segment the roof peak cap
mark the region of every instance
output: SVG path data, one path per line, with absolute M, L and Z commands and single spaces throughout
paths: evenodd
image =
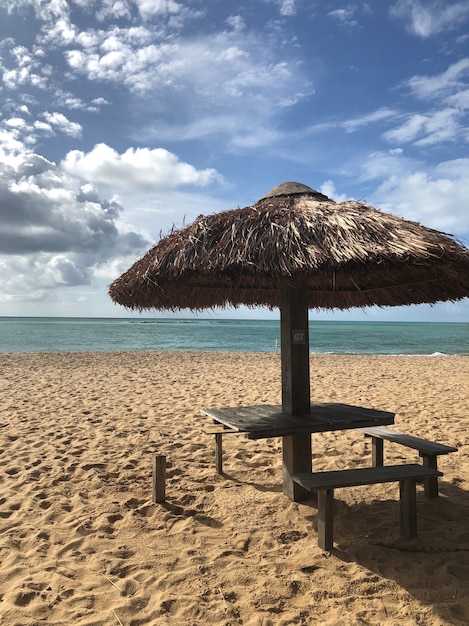
M 324 201 L 333 202 L 330 198 L 306 185 L 292 181 L 285 182 L 273 188 L 262 197 L 261 200 L 273 197 L 288 195 L 305 195 L 314 196 L 315 199 L 319 201 Z

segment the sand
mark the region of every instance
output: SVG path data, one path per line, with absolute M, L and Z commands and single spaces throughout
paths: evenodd
M 10 626 L 55 625 L 215 625 L 275 626 L 296 624 L 357 625 L 469 625 L 469 357 L 390 357 L 312 356 L 311 361 L 312 398 L 317 401 L 342 401 L 396 412 L 395 429 L 459 447 L 459 452 L 440 458 L 440 498 L 427 501 L 418 487 L 418 539 L 406 540 L 399 537 L 398 485 L 390 484 L 344 489 L 336 491 L 335 548 L 326 554 L 317 546 L 316 509 L 309 503 L 292 503 L 282 493 L 281 440 L 251 441 L 235 434 L 224 438 L 224 477 L 215 474 L 213 437 L 202 433 L 209 421 L 200 414 L 201 407 L 280 402 L 279 354 L 153 353 L 69 353 L 0 355 L 0 623 Z M 367 466 L 370 462 L 370 441 L 355 431 L 313 435 L 314 467 L 320 470 Z M 152 454 L 167 455 L 167 503 L 152 503 Z M 385 445 L 386 463 L 418 462 L 418 453 L 394 444 Z

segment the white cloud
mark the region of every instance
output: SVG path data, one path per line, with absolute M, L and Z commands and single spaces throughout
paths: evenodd
M 356 7 L 348 6 L 349 7 L 338 9 L 332 10 L 327 13 L 328 16 L 339 21 L 340 24 L 344 26 L 356 26 L 358 23 L 354 18 Z
M 29 8 L 33 9 L 37 19 L 44 21 L 52 21 L 56 19 L 60 19 L 63 15 L 67 15 L 69 11 L 69 8 L 67 0 L 53 0 L 48 2 L 44 2 L 41 0 L 3 0 L 2 4 L 3 4 L 9 13 Z M 80 4 L 80 0 L 75 0 L 75 4 Z M 86 2 L 89 0 L 81 0 Z
M 213 101 L 215 105 L 232 110 L 240 106 L 234 99 L 246 98 L 242 106 L 253 100 L 259 102 L 259 113 L 267 117 L 278 107 L 290 107 L 311 94 L 311 87 L 302 75 L 302 67 L 296 62 L 279 61 L 278 39 L 270 41 L 266 35 L 246 32 L 242 16 L 232 16 L 227 20 L 233 30 L 179 40 L 174 37 L 177 27 L 164 24 L 143 23 L 139 26 L 121 27 L 109 25 L 102 29 L 88 28 L 80 32 L 76 28 L 66 27 L 67 14 L 64 6 L 60 21 L 53 30 L 44 29 L 44 37 L 51 36 L 55 46 L 65 46 L 64 55 L 70 69 L 75 76 L 82 75 L 92 81 L 113 83 L 139 93 L 157 92 L 157 107 L 161 107 L 163 101 L 168 102 L 169 113 L 174 110 L 174 98 L 180 110 L 198 113 L 197 108 L 207 108 L 207 103 Z M 137 4 L 139 11 L 146 16 L 155 15 L 181 15 L 187 10 L 182 4 L 169 0 L 140 0 Z M 285 1 L 280 4 L 283 14 L 293 14 L 295 2 Z M 82 103 L 69 97 L 68 107 L 78 108 Z M 120 14 L 129 5 L 121 2 Z M 245 117 L 249 119 L 253 114 L 252 107 Z M 303 87 L 292 91 L 294 83 Z
M 80 267 L 75 260 L 69 258 L 65 255 L 52 255 L 44 266 L 41 278 L 41 287 L 45 287 L 49 288 L 64 285 L 71 286 L 87 284 L 90 280 L 91 268 L 87 267 Z
M 39 113 L 37 117 L 30 114 L 26 119 L 19 116 L 0 120 L 0 147 L 5 153 L 14 154 L 19 154 L 32 151 L 40 138 L 49 137 L 56 135 L 63 135 L 74 138 L 80 137 L 83 129 L 81 125 L 70 120 L 62 114 L 57 112 L 46 112 Z
M 393 17 L 405 20 L 408 31 L 413 34 L 423 38 L 427 38 L 438 33 L 454 29 L 460 27 L 462 23 L 469 20 L 469 5 L 466 1 L 462 2 L 455 2 L 450 4 L 444 0 L 426 0 L 424 4 L 421 0 L 399 0 L 396 4 L 390 8 L 390 12 Z
M 183 9 L 183 5 L 173 0 L 136 0 L 139 12 L 144 17 L 165 14 L 177 14 Z
M 26 107 L 26 117 L 15 116 L 10 118 L 6 117 L 0 121 L 0 149 L 3 149 L 5 153 L 17 154 L 32 151 L 39 140 L 45 137 L 51 137 L 55 135 L 63 135 L 74 138 L 81 137 L 83 127 L 78 123 L 68 119 L 63 113 L 53 112 L 48 111 L 42 112 L 38 112 L 34 117 Z M 90 111 L 94 107 L 86 105 L 87 110 Z M 18 111 L 22 108 L 18 106 Z
M 8 130 L 3 128 L 0 125 L 0 153 L 3 152 L 7 154 L 13 154 L 24 150 L 24 145 L 22 141 L 20 141 L 19 136 L 17 129 Z
M 383 137 L 390 142 L 401 143 L 405 143 L 413 140 L 422 130 L 425 126 L 426 116 L 419 114 L 411 114 L 408 118 L 401 126 L 383 134 Z
M 384 133 L 383 136 L 387 141 L 394 143 L 407 143 L 413 141 L 415 145 L 419 146 L 434 145 L 446 141 L 454 141 L 459 138 L 462 129 L 459 120 L 459 112 L 455 109 L 444 109 L 427 115 L 417 114 L 413 114 L 399 127 Z
M 278 129 L 272 121 L 272 114 L 267 111 L 262 118 L 261 106 L 255 108 L 252 102 L 251 107 L 225 113 L 208 115 L 190 120 L 187 124 L 173 123 L 158 124 L 156 128 L 144 128 L 142 132 L 136 132 L 135 136 L 140 142 L 152 137 L 162 141 L 171 141 L 176 134 L 180 141 L 208 139 L 219 136 L 229 136 L 226 145 L 235 150 L 242 148 L 249 150 L 271 145 L 283 141 L 287 141 L 289 137 L 288 133 Z
M 53 23 L 49 23 L 47 28 L 44 31 L 44 35 L 37 40 L 44 45 L 54 44 L 60 46 L 66 46 L 72 44 L 74 41 L 78 32 L 78 28 L 70 22 L 69 15 L 56 19 Z
M 340 123 L 340 126 L 344 128 L 348 132 L 353 132 L 364 126 L 391 118 L 393 118 L 398 114 L 395 110 L 384 107 L 375 111 L 345 121 Z
M 231 28 L 235 31 L 241 31 L 245 29 L 246 25 L 244 19 L 239 15 L 232 15 L 227 18 L 226 22 L 230 28 Z
M 159 45 L 152 42 L 152 33 L 144 28 L 140 27 L 131 29 L 114 28 L 107 32 L 101 31 L 97 37 L 97 42 L 93 45 L 87 40 L 87 46 L 65 51 L 65 57 L 71 70 L 77 74 L 85 74 L 90 81 L 103 81 L 121 84 L 134 91 L 143 92 L 147 91 L 158 82 L 172 46 L 164 44 Z
M 51 66 L 44 64 L 42 59 L 30 51 L 24 46 L 15 46 L 9 49 L 9 55 L 13 63 L 14 67 L 10 68 L 8 62 L 0 57 L 0 70 L 2 73 L 3 83 L 7 89 L 14 90 L 26 86 L 44 89 L 47 87 L 52 70 Z
M 310 94 L 310 86 L 302 74 L 302 69 L 298 62 L 278 61 L 278 53 L 274 46 L 255 34 L 236 31 L 227 31 L 213 35 L 174 41 L 159 41 L 150 30 L 142 27 L 133 29 L 113 29 L 100 33 L 99 41 L 91 45 L 66 51 L 65 55 L 70 68 L 75 74 L 84 74 L 91 80 L 117 83 L 139 93 L 158 90 L 158 105 L 163 99 L 170 100 L 177 95 L 179 107 L 190 104 L 184 94 L 190 94 L 190 100 L 201 106 L 211 101 L 232 108 L 237 105 L 233 98 L 261 99 L 266 103 L 271 101 L 270 110 L 292 93 L 292 86 L 299 95 L 297 84 L 302 84 L 302 94 Z
M 399 126 L 384 133 L 383 138 L 392 143 L 402 143 L 413 142 L 417 146 L 427 146 L 449 141 L 455 142 L 467 138 L 466 110 L 469 106 L 469 91 L 467 87 L 467 78 L 469 74 L 469 58 L 464 58 L 452 64 L 443 72 L 430 76 L 414 76 L 401 84 L 409 88 L 412 94 L 421 101 L 431 101 L 435 109 L 427 112 L 421 111 L 403 116 L 399 116 L 404 119 Z
M 448 232 L 459 233 L 468 233 L 467 199 L 469 195 L 469 159 L 458 159 L 441 163 L 432 171 L 426 172 L 418 169 L 391 175 L 380 185 L 375 195 L 379 206 L 385 210 L 390 210 L 408 219 L 419 221 L 427 226 Z
M 25 120 L 22 118 L 12 118 L 4 120 L 4 122 L 5 126 L 13 128 L 23 128 L 27 125 L 26 124 Z
M 384 151 L 373 151 L 367 154 L 359 165 L 358 171 L 357 175 L 360 181 L 368 182 L 369 181 L 376 181 L 377 185 L 382 180 L 386 180 L 392 176 L 397 178 L 406 175 L 415 166 L 405 155 L 401 148 Z M 357 169 L 351 170 L 355 173 Z
M 80 137 L 82 132 L 82 126 L 75 122 L 71 122 L 67 117 L 60 113 L 55 112 L 53 113 L 46 112 L 44 115 L 45 120 L 52 128 L 56 129 L 65 134 L 74 137 Z
M 325 180 L 319 188 L 319 191 L 331 199 L 337 202 L 342 202 L 348 199 L 345 194 L 341 194 L 336 190 L 335 183 L 331 180 Z
M 112 19 L 131 18 L 131 12 L 132 2 L 127 0 L 102 0 L 99 6 L 99 10 L 95 13 L 98 20 L 103 21 L 110 18 Z M 81 0 L 80 3 L 85 7 L 88 0 Z
M 463 129 L 459 121 L 459 112 L 454 109 L 444 109 L 428 116 L 425 125 L 425 136 L 415 142 L 415 146 L 428 146 L 437 144 L 448 141 L 454 142 L 460 138 Z
M 464 90 L 450 96 L 446 99 L 447 103 L 456 107 L 461 110 L 465 110 L 469 109 L 469 89 Z
M 401 119 L 402 115 L 399 111 L 386 107 L 382 107 L 377 110 L 344 120 L 339 119 L 337 120 L 318 123 L 312 125 L 306 128 L 302 129 L 301 133 L 303 136 L 308 135 L 314 135 L 327 132 L 336 129 L 343 129 L 347 133 L 354 133 L 372 124 L 378 124 L 381 122 L 393 121 L 395 119 Z
M 104 105 L 108 105 L 109 103 L 105 98 L 101 97 L 95 98 L 88 102 L 68 91 L 61 89 L 56 89 L 54 96 L 54 104 L 58 107 L 63 107 L 72 110 L 77 110 L 90 112 L 94 113 L 99 112 Z
M 296 15 L 297 7 L 296 8 L 297 0 L 264 0 L 264 2 L 272 3 L 278 7 L 280 15 L 285 17 L 292 16 Z
M 182 162 L 173 154 L 164 149 L 130 148 L 121 154 L 104 144 L 98 144 L 87 154 L 77 150 L 69 152 L 61 163 L 61 167 L 67 172 L 93 182 L 109 185 L 116 188 L 135 189 L 169 189 L 188 184 L 202 186 L 221 180 L 220 176 L 214 169 L 197 170 L 190 164 Z
M 437 172 L 448 177 L 454 177 L 458 179 L 469 178 L 469 158 L 461 158 L 440 163 L 437 167 Z
M 280 14 L 284 16 L 291 16 L 296 14 L 296 0 L 278 0 L 279 7 L 280 9 Z
M 186 8 L 185 3 L 168 0 L 140 0 L 136 3 L 129 0 L 75 0 L 75 12 L 71 12 L 69 3 L 61 0 L 46 8 L 40 0 L 23 0 L 19 6 L 32 6 L 42 24 L 41 33 L 31 51 L 21 47 L 11 65 L 3 69 L 10 88 L 42 81 L 43 88 L 49 85 L 53 88 L 52 107 L 92 112 L 99 110 L 99 105 L 88 102 L 85 96 L 90 88 L 83 79 L 107 89 L 106 84 L 141 97 L 134 104 L 144 110 L 144 120 L 155 120 L 140 131 L 152 135 L 158 143 L 166 137 L 195 135 L 200 138 L 221 133 L 230 137 L 225 143 L 232 146 L 260 146 L 264 140 L 277 135 L 276 120 L 281 118 L 286 110 L 306 100 L 314 91 L 310 78 L 315 59 L 294 58 L 285 46 L 279 21 L 275 37 L 268 29 L 248 29 L 241 15 L 233 15 L 225 19 L 227 30 L 199 29 L 197 35 L 181 37 L 181 26 L 186 20 L 199 18 L 202 13 Z M 57 54 L 62 54 L 67 66 L 66 76 L 78 95 L 56 87 L 59 83 Z M 276 3 L 284 16 L 296 13 L 296 2 L 284 0 Z M 78 137 L 79 128 L 63 125 L 60 132 Z M 110 20 L 96 25 L 96 11 L 104 12 Z M 57 124 L 43 117 L 51 129 L 42 128 L 42 132 L 60 131 Z M 81 6 L 81 22 L 71 23 Z M 54 61 L 53 70 L 44 63 L 53 55 Z M 38 62 L 38 52 L 50 55 Z M 229 120 L 225 128 L 216 121 L 222 119 Z M 31 134 L 28 140 L 34 143 L 37 137 Z M 199 129 L 207 129 L 204 136 Z M 136 16 L 136 8 L 142 17 Z
M 37 120 L 33 122 L 33 128 L 41 133 L 41 134 L 46 135 L 51 135 L 55 133 L 52 129 L 51 125 L 45 122 L 39 121 L 41 120 Z
M 441 98 L 443 96 L 447 95 L 456 89 L 461 89 L 465 84 L 463 78 L 469 76 L 469 58 L 464 58 L 449 66 L 445 72 L 432 76 L 414 76 L 405 83 L 410 89 L 413 95 L 421 99 Z
M 153 52 L 160 57 L 151 65 L 151 72 L 143 71 L 140 83 L 148 92 L 145 105 L 142 100 L 136 102 L 143 108 L 143 118 L 158 120 L 154 123 L 150 123 L 140 129 L 142 141 L 149 135 L 159 142 L 174 139 L 204 138 L 221 134 L 228 137 L 226 144 L 232 146 L 258 146 L 263 144 L 263 139 L 277 134 L 276 121 L 285 109 L 307 99 L 313 91 L 310 81 L 305 74 L 305 68 L 297 61 L 278 61 L 278 51 L 260 36 L 252 33 L 228 31 L 209 38 L 204 36 L 180 41 L 176 44 L 164 46 Z M 138 74 L 131 76 L 133 89 Z

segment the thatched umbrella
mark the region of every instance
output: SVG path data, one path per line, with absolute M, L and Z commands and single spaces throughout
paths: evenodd
M 349 201 L 338 203 L 302 184 L 290 182 L 277 186 L 252 206 L 199 217 L 189 226 L 171 232 L 110 286 L 109 292 L 113 301 L 132 309 L 173 310 L 187 308 L 194 310 L 238 305 L 279 307 L 281 312 L 282 404 L 284 413 L 302 415 L 310 411 L 308 309 L 345 309 L 370 306 L 394 306 L 443 301 L 456 301 L 469 296 L 469 250 L 443 233 L 383 212 L 361 202 Z
M 354 201 L 336 202 L 304 185 L 296 183 L 285 183 L 275 188 L 252 206 L 199 217 L 190 225 L 179 230 L 174 229 L 110 286 L 109 293 L 115 302 L 132 309 L 172 310 L 186 308 L 198 310 L 220 306 L 266 306 L 270 308 L 280 307 L 280 286 L 300 281 L 307 289 L 309 309 L 345 309 L 375 305 L 391 306 L 459 300 L 469 295 L 469 250 L 441 232 L 378 210 L 367 204 Z

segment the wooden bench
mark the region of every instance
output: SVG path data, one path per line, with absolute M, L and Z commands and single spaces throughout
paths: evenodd
M 393 431 L 384 427 L 370 427 L 361 429 L 364 434 L 372 438 L 372 465 L 375 467 L 384 465 L 384 459 L 383 444 L 385 439 L 419 451 L 419 456 L 422 457 L 424 466 L 437 470 L 437 456 L 446 454 L 457 451 L 457 448 L 450 446 L 434 442 L 421 438 L 404 434 L 399 432 Z M 424 491 L 426 499 L 438 497 L 438 477 L 428 478 L 424 481 Z
M 317 491 L 318 501 L 318 546 L 324 550 L 331 550 L 333 546 L 333 525 L 334 489 L 339 488 L 399 481 L 400 487 L 400 521 L 401 533 L 405 538 L 417 537 L 416 492 L 416 483 L 421 480 L 437 477 L 443 475 L 435 469 L 417 464 L 408 465 L 385 466 L 312 473 L 301 473 L 292 475 L 292 480 L 307 490 L 313 492 Z

